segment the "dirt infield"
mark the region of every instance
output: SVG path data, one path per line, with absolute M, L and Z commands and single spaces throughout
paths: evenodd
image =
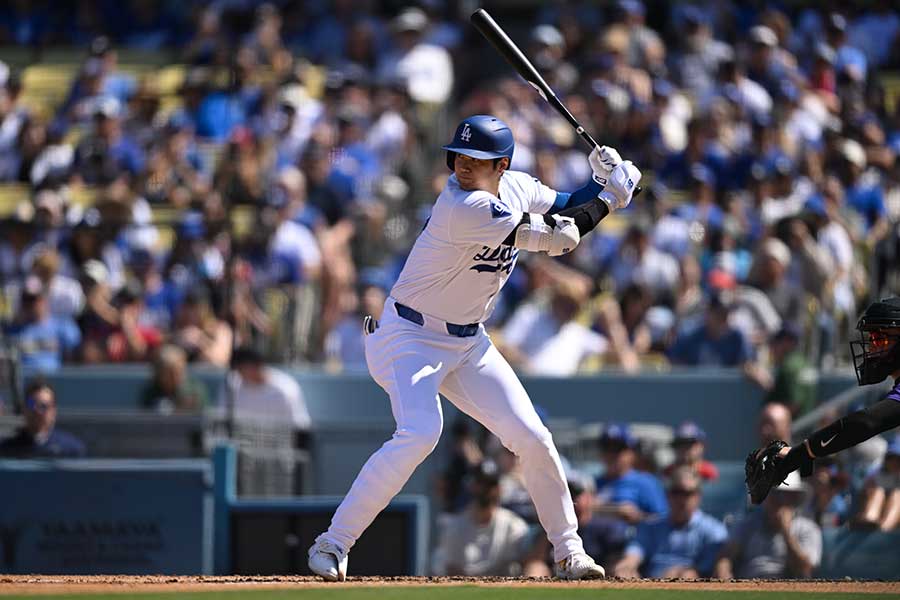
M 873 593 L 900 594 L 900 582 L 838 581 L 809 580 L 805 581 L 780 580 L 776 581 L 747 580 L 733 581 L 712 580 L 696 581 L 626 580 L 611 579 L 585 582 L 564 582 L 548 579 L 440 577 L 352 577 L 342 584 L 326 583 L 315 577 L 295 576 L 55 576 L 29 575 L 0 575 L 0 595 L 17 594 L 119 593 L 150 592 L 211 591 L 250 589 L 299 589 L 329 586 L 370 587 L 382 585 L 441 586 L 462 585 L 544 587 L 569 587 L 605 589 L 654 589 L 751 591 L 768 592 L 786 591 L 805 592 L 838 592 L 858 594 Z

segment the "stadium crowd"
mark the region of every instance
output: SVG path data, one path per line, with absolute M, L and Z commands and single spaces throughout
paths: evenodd
M 154 375 L 143 395 L 148 409 L 194 411 L 206 405 L 208 392 L 185 371 L 188 363 L 249 368 L 244 393 L 291 396 L 297 421 L 303 396 L 264 380 L 261 363 L 320 363 L 331 369 L 364 370 L 361 316 L 378 313 L 448 174 L 441 146 L 460 117 L 489 112 L 510 124 L 517 142 L 511 168 L 529 172 L 560 191 L 573 191 L 591 176 L 586 151 L 570 127 L 500 61 L 467 23 L 470 2 L 424 0 L 415 6 L 367 1 L 169 3 L 96 1 L 75 3 L 13 2 L 0 8 L 0 184 L 25 189 L 0 223 L 3 334 L 31 372 L 52 372 L 67 363 L 153 362 Z M 572 253 L 558 259 L 522 253 L 488 325 L 506 357 L 523 373 L 557 375 L 611 368 L 633 373 L 675 365 L 737 367 L 766 392 L 759 439 L 790 438 L 790 419 L 813 408 L 816 370 L 847 363 L 846 342 L 866 301 L 900 289 L 900 80 L 884 75 L 900 67 L 900 13 L 886 0 L 851 7 L 837 2 L 803 3 L 676 2 L 621 0 L 607 3 L 555 2 L 499 15 L 587 130 L 642 168 L 646 190 L 628 209 L 609 218 Z M 808 576 L 821 559 L 821 527 L 850 522 L 863 528 L 893 530 L 900 520 L 900 439 L 855 463 L 821 462 L 810 482 L 773 494 L 765 509 L 730 529 L 698 509 L 704 486 L 719 474 L 703 457 L 703 431 L 689 423 L 676 431 L 671 464 L 659 465 L 625 425 L 607 427 L 600 441 L 601 478 L 570 471 L 570 484 L 587 550 L 621 576 Z M 544 573 L 547 549 L 531 534 L 535 519 L 511 455 L 491 438 L 477 440 L 462 427 L 454 431 L 454 455 L 441 484 L 447 533 L 434 560 L 435 572 L 478 574 Z M 49 47 L 85 49 L 62 101 L 49 107 L 28 90 L 28 65 L 3 62 L 3 47 L 29 48 L 38 60 Z M 54 435 L 55 399 L 47 386 L 25 406 L 26 428 L 2 447 L 7 455 L 32 451 Z M 153 69 L 138 76 L 118 63 L 120 50 L 171 55 L 179 84 L 167 92 Z
M 58 106 L 31 107 L 20 71 L 0 66 L 0 181 L 26 183 L 30 191 L 6 218 L 0 253 L 7 338 L 18 345 L 28 366 L 51 371 L 64 362 L 149 361 L 165 341 L 183 348 L 190 361 L 227 366 L 232 347 L 254 345 L 277 362 L 320 362 L 350 369 L 364 368 L 358 316 L 377 312 L 448 173 L 439 148 L 458 116 L 489 112 L 509 122 L 517 140 L 512 165 L 563 191 L 577 188 L 590 175 L 585 150 L 570 129 L 528 86 L 485 58 L 485 45 L 467 24 L 465 3 L 423 2 L 421 7 L 378 6 L 376 2 L 290 3 L 214 2 L 179 9 L 167 4 L 131 2 L 112 12 L 100 0 L 51 11 L 46 3 L 14 3 L 0 13 L 0 42 L 41 49 L 63 44 L 88 48 L 66 95 Z M 900 107 L 879 74 L 899 64 L 900 16 L 884 1 L 856 11 L 831 12 L 828 6 L 762 10 L 732 3 L 650 3 L 627 0 L 611 4 L 558 3 L 509 21 L 535 61 L 587 128 L 650 174 L 645 195 L 561 261 L 523 255 L 490 323 L 512 363 L 526 372 L 556 374 L 610 367 L 631 371 L 668 364 L 740 366 L 752 380 L 799 411 L 809 408 L 802 385 L 810 370 L 840 361 L 859 306 L 896 285 L 897 221 L 900 216 Z M 172 98 L 162 98 L 152 72 L 139 79 L 118 67 L 118 49 L 176 49 L 181 81 Z M 90 190 L 90 205 L 72 199 Z

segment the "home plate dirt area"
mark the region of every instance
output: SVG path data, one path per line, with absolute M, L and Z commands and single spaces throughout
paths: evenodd
M 548 579 L 443 577 L 352 577 L 345 583 L 326 583 L 317 578 L 301 576 L 108 576 L 5 575 L 0 575 L 0 597 L 32 596 L 73 597 L 82 600 L 112 595 L 138 597 L 142 599 L 178 596 L 208 600 L 221 597 L 261 600 L 296 598 L 359 598 L 424 599 L 431 600 L 481 598 L 512 598 L 516 600 L 570 598 L 607 598 L 615 600 L 642 600 L 732 597 L 736 599 L 817 598 L 835 599 L 852 598 L 900 598 L 900 582 L 793 580 L 764 581 L 760 580 L 727 581 L 715 580 L 693 581 L 627 580 L 612 579 L 583 582 L 565 582 Z

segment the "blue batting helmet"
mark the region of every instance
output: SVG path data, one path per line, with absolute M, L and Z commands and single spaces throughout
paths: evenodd
M 514 149 L 514 142 L 511 130 L 504 122 L 497 118 L 489 115 L 474 115 L 463 120 L 458 127 L 451 143 L 442 147 L 447 151 L 447 164 L 450 169 L 454 169 L 455 154 L 459 153 L 477 159 L 488 159 L 506 157 L 511 160 Z

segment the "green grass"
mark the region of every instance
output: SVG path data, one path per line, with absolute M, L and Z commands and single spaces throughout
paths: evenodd
M 823 598 L 827 600 L 880 600 L 900 598 L 900 594 L 856 594 L 852 593 L 729 591 L 627 589 L 569 588 L 482 587 L 461 585 L 452 587 L 436 586 L 431 587 L 397 586 L 354 588 L 335 587 L 331 588 L 260 590 L 236 589 L 232 591 L 155 593 L 128 593 L 8 596 L 2 598 L 29 600 L 44 599 L 88 600 L 157 600 L 171 600 L 176 593 L 179 600 L 285 600 L 381 600 L 505 600 L 511 598 L 518 600 L 567 600 L 571 599 L 630 600 L 713 600 L 723 597 L 732 600 L 810 600 Z

